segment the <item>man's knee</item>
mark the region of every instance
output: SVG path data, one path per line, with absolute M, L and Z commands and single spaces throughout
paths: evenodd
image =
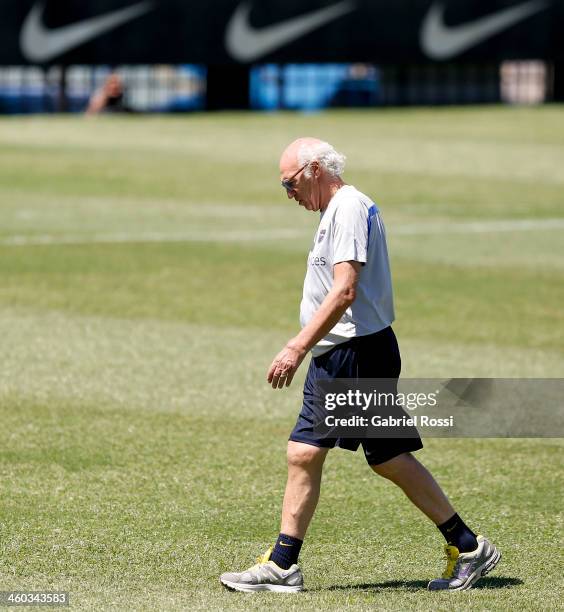
M 411 453 L 407 452 L 408 453 L 403 453 L 383 463 L 376 465 L 372 465 L 371 468 L 379 475 L 388 479 L 393 480 L 397 475 L 402 473 L 406 469 L 410 468 L 416 460 Z
M 328 449 L 321 448 L 303 443 L 288 441 L 287 456 L 288 466 L 297 468 L 308 469 L 318 467 L 322 465 Z

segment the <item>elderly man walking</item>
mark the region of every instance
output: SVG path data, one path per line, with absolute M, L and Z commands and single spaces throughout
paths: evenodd
M 254 566 L 243 572 L 221 574 L 221 583 L 229 589 L 246 592 L 262 591 L 295 592 L 303 589 L 303 575 L 296 562 L 319 498 L 322 469 L 328 450 L 336 446 L 355 451 L 362 445 L 367 462 L 375 473 L 390 480 L 402 489 L 406 495 L 438 528 L 446 540 L 447 567 L 442 578 L 431 580 L 429 590 L 461 590 L 469 588 L 498 563 L 501 554 L 487 539 L 474 533 L 456 512 L 431 474 L 411 453 L 422 448 L 420 437 L 361 439 L 332 439 L 321 436 L 314 426 L 314 390 L 316 382 L 323 379 L 363 378 L 398 379 L 401 367 L 399 348 L 391 324 L 394 319 L 392 288 L 384 226 L 377 207 L 367 196 L 341 179 L 346 159 L 327 143 L 313 138 L 300 138 L 287 147 L 280 160 L 280 177 L 288 196 L 309 211 L 319 211 L 321 218 L 309 257 L 300 311 L 301 331 L 287 343 L 274 359 L 268 371 L 267 380 L 275 390 L 290 385 L 296 371 L 309 351 L 313 353 L 304 387 L 303 406 L 287 443 L 288 477 L 283 503 L 280 533 L 274 546 Z

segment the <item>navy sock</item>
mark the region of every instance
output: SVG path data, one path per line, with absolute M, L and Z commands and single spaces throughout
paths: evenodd
M 297 562 L 303 541 L 293 537 L 280 533 L 270 558 L 276 564 L 283 569 L 288 569 L 293 564 Z
M 440 531 L 449 545 L 456 546 L 461 553 L 464 553 L 473 551 L 477 548 L 478 544 L 476 536 L 468 527 L 456 512 L 452 517 L 442 524 L 437 526 Z

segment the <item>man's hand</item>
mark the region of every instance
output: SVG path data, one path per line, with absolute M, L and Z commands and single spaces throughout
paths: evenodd
M 278 354 L 274 359 L 268 371 L 267 378 L 268 383 L 270 383 L 274 389 L 290 385 L 295 373 L 303 360 L 307 351 L 301 347 L 290 341 Z

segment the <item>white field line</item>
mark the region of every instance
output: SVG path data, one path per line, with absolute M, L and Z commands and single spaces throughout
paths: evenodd
M 564 218 L 549 218 L 547 219 L 532 219 L 500 220 L 480 222 L 464 222 L 412 224 L 403 225 L 399 225 L 389 232 L 391 234 L 414 235 L 421 234 L 455 234 L 513 232 L 543 230 L 553 230 L 564 229 Z
M 229 242 L 254 242 L 274 240 L 295 239 L 310 236 L 311 232 L 305 230 L 280 228 L 268 230 L 228 231 L 207 233 L 201 232 L 192 232 L 177 234 L 158 232 L 138 233 L 117 233 L 82 235 L 47 234 L 35 235 L 13 235 L 0 239 L 0 246 L 64 245 L 137 243 Z M 400 235 L 461 234 L 536 231 L 557 230 L 564 229 L 564 218 L 501 220 L 485 222 L 466 222 L 409 224 L 393 226 L 388 232 L 389 236 Z
M 185 233 L 179 234 L 154 232 L 140 233 L 117 233 L 81 235 L 51 235 L 47 234 L 37 235 L 14 235 L 0 239 L 0 245 L 9 246 L 50 245 L 59 245 L 104 244 L 170 242 L 241 242 L 266 241 L 280 239 L 292 239 L 305 235 L 296 230 L 288 229 L 238 231 Z

